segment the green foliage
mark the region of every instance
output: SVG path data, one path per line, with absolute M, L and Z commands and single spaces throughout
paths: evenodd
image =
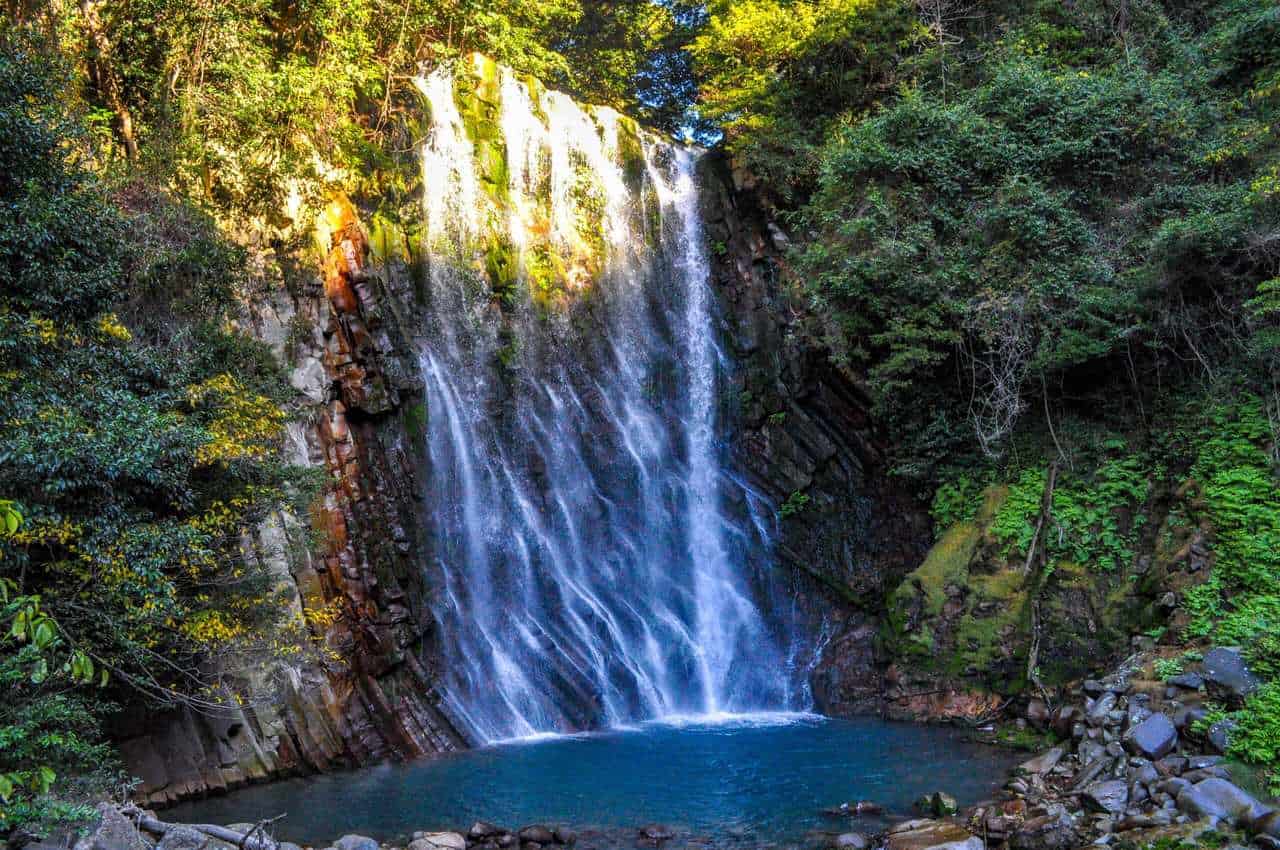
M 88 170 L 85 143 L 65 94 L 66 75 L 21 32 L 0 33 L 0 271 L 10 283 L 0 294 L 0 492 L 20 494 L 22 504 L 0 503 L 0 620 L 7 635 L 0 640 L 0 791 L 7 800 L 2 826 L 73 816 L 77 798 L 112 781 L 113 760 L 102 742 L 100 719 L 111 707 L 98 694 L 133 705 L 207 699 L 204 659 L 216 652 L 223 660 L 268 661 L 297 646 L 273 579 L 261 562 L 241 558 L 240 542 L 245 531 L 292 498 L 309 499 L 300 474 L 277 459 L 284 416 L 278 405 L 290 393 L 267 349 L 232 330 L 228 322 L 240 252 L 227 245 L 210 220 L 178 199 L 135 183 L 113 187 Z
M 1199 485 L 1200 503 L 1213 529 L 1214 567 L 1210 579 L 1186 592 L 1183 605 L 1190 616 L 1189 634 L 1201 637 L 1211 636 L 1221 643 L 1248 644 L 1257 636 L 1280 628 L 1280 494 L 1275 483 L 1280 470 L 1267 449 L 1275 440 L 1263 401 L 1256 396 L 1244 394 L 1231 401 L 1212 404 L 1186 440 L 1195 447 L 1191 475 Z M 1255 650 L 1264 660 L 1269 650 L 1260 645 Z
M 0 832 L 15 824 L 48 826 L 81 820 L 86 813 L 83 807 L 50 797 L 50 791 L 61 773 L 71 773 L 82 785 L 88 777 L 107 777 L 114 762 L 113 752 L 98 740 L 102 736 L 96 718 L 103 708 L 66 690 L 90 684 L 107 685 L 107 670 L 98 670 L 83 649 L 69 646 L 57 623 L 43 611 L 39 596 L 18 595 L 15 582 L 0 577 L 0 682 L 7 697 L 0 709 Z M 12 502 L 0 499 L 0 538 L 14 536 L 23 518 Z
M 1133 561 L 1136 536 L 1143 522 L 1142 509 L 1148 497 L 1148 463 L 1139 455 L 1126 455 L 1104 461 L 1086 474 L 1060 473 L 1053 493 L 1051 525 L 1040 533 L 1051 561 L 1068 561 L 1108 572 L 1119 572 Z M 1024 470 L 1009 488 L 1009 496 L 994 518 L 991 528 L 993 534 L 1010 556 L 1025 557 L 1034 537 L 1047 477 L 1047 469 L 1037 467 Z
M 797 230 L 810 236 L 796 249 L 795 271 L 837 360 L 866 369 L 876 409 L 898 440 L 898 470 L 927 479 L 933 465 L 978 448 L 999 458 L 1022 418 L 1055 406 L 1055 397 L 1093 398 L 1118 416 L 1117 400 L 1145 395 L 1151 377 L 1217 371 L 1222 363 L 1259 377 L 1267 374 L 1266 343 L 1277 332 L 1267 282 L 1277 273 L 1277 253 L 1252 249 L 1244 234 L 1274 232 L 1280 212 L 1264 178 L 1276 160 L 1271 99 L 1244 93 L 1231 79 L 1219 28 L 1187 36 L 1157 3 L 1137 3 L 1130 46 L 1121 52 L 1094 4 L 1030 4 L 1008 14 L 995 41 L 979 36 L 969 42 L 962 79 L 947 75 L 938 48 L 926 52 L 918 80 L 881 108 L 851 119 L 820 150 L 817 190 L 797 217 Z M 1237 20 L 1254 14 L 1239 4 L 1222 4 Z
M 945 529 L 959 522 L 971 521 L 976 514 L 981 500 L 981 487 L 971 476 L 962 472 L 940 484 L 934 494 L 930 510 L 935 526 L 936 534 L 941 535 Z
M 877 103 L 893 86 L 903 52 L 927 36 L 909 3 L 893 0 L 720 0 L 707 4 L 708 19 L 689 48 L 700 83 L 699 104 L 701 112 L 723 132 L 726 146 L 766 183 L 769 191 L 791 201 L 806 194 L 817 172 L 817 151 L 828 129 L 844 111 L 862 112 Z
M 1280 681 L 1272 681 L 1265 684 L 1248 699 L 1243 709 L 1233 714 L 1235 725 L 1230 735 L 1229 749 L 1232 754 L 1247 762 L 1271 766 L 1268 789 L 1272 795 L 1280 795 Z
M 84 71 L 70 90 L 81 91 L 102 142 L 138 150 L 136 161 L 229 218 L 286 227 L 289 194 L 340 179 L 348 190 L 382 191 L 406 184 L 404 153 L 414 148 L 418 106 L 411 79 L 423 70 L 477 51 L 592 101 L 610 104 L 674 130 L 680 126 L 693 89 L 683 48 L 699 18 L 696 7 L 681 3 L 640 3 L 629 0 L 545 0 L 515 4 L 491 0 L 442 3 L 431 0 L 353 0 L 283 5 L 265 0 L 233 0 L 195 5 L 177 0 L 108 1 L 91 4 L 52 4 L 31 13 L 32 26 L 61 35 L 58 49 Z M 337 175 L 328 166 L 350 169 Z
M 806 509 L 811 500 L 807 494 L 801 491 L 793 491 L 780 507 L 779 512 L 780 517 L 784 519 L 798 515 Z
M 1182 660 L 1175 658 L 1160 658 L 1155 661 L 1154 666 L 1154 672 L 1156 677 L 1161 680 L 1165 680 L 1181 674 L 1184 670 Z

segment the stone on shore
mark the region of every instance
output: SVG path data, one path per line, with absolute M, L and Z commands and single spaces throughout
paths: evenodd
M 149 844 L 144 841 L 136 826 L 114 806 L 104 803 L 97 805 L 100 820 L 93 830 L 75 843 L 75 850 L 147 850 Z
M 1240 703 L 1259 688 L 1259 681 L 1248 669 L 1238 648 L 1214 648 L 1205 654 L 1202 663 L 1202 676 L 1210 692 L 1231 702 Z
M 460 834 L 453 832 L 436 832 L 425 834 L 409 844 L 408 850 L 466 850 L 467 844 L 466 839 Z
M 1041 755 L 1024 762 L 1019 766 L 1018 771 L 1027 774 L 1041 774 L 1046 773 L 1056 766 L 1066 752 L 1062 747 L 1054 747 Z
M 926 820 L 913 820 L 898 825 L 890 830 L 885 846 L 886 850 L 982 850 L 983 846 L 981 839 L 971 834 L 962 826 L 948 821 Z
M 1161 759 L 1173 751 L 1178 741 L 1177 731 L 1170 719 L 1162 713 L 1153 713 L 1128 731 L 1125 737 L 1125 745 L 1131 753 L 1153 761 Z
M 211 844 L 211 838 L 205 833 L 185 825 L 176 825 L 169 828 L 164 834 L 156 846 L 156 850 L 203 850 Z
M 1082 799 L 1086 806 L 1100 813 L 1114 815 L 1123 813 L 1128 803 L 1129 795 L 1128 784 L 1123 780 L 1110 780 L 1089 785 L 1083 792 Z

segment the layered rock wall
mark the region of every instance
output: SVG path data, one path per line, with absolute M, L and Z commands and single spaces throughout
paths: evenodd
M 887 477 L 884 446 L 870 414 L 870 401 L 853 374 L 834 368 L 822 346 L 807 333 L 804 305 L 796 302 L 784 280 L 788 236 L 760 205 L 750 180 L 732 172 L 726 159 L 713 154 L 704 159 L 702 170 L 708 235 L 713 253 L 713 282 L 724 304 L 725 336 L 737 365 L 738 411 L 736 461 L 754 487 L 779 507 L 780 528 L 774 544 L 778 563 L 793 572 L 793 594 L 818 600 L 822 650 L 813 674 L 814 696 L 820 710 L 837 714 L 877 710 L 882 687 L 881 669 L 874 644 L 887 592 L 922 559 L 930 536 L 930 521 L 923 507 Z
M 293 361 L 293 381 L 300 394 L 298 414 L 289 430 L 288 448 L 296 462 L 324 469 L 326 485 L 311 518 L 276 517 L 245 542 L 246 557 L 262 558 L 290 589 L 319 649 L 317 659 L 251 676 L 227 671 L 222 710 L 196 712 L 189 708 L 134 717 L 115 730 L 129 772 L 142 779 L 138 794 L 156 805 L 271 778 L 451 750 L 464 743 L 437 705 L 428 587 L 421 561 L 430 549 L 416 511 L 419 480 L 425 469 L 426 454 L 417 437 L 424 413 L 406 332 L 415 300 L 407 243 L 372 263 L 366 231 L 345 198 L 327 206 L 317 229 L 324 255 L 323 277 L 309 276 L 293 295 L 283 289 L 270 303 L 255 305 L 254 331 Z

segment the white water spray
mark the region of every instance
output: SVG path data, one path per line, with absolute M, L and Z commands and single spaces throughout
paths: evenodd
M 431 128 L 422 151 L 430 300 L 421 353 L 432 467 L 426 497 L 431 519 L 446 708 L 468 735 L 480 742 L 677 717 L 807 709 L 792 671 L 789 607 L 770 605 L 765 525 L 751 515 L 752 497 L 727 473 L 718 408 L 724 358 L 715 341 L 714 308 L 693 151 L 636 133 L 612 110 L 583 108 L 557 92 L 535 92 L 505 70 L 498 70 L 498 133 L 479 134 L 462 119 L 450 74 L 440 73 L 418 83 L 431 106 Z

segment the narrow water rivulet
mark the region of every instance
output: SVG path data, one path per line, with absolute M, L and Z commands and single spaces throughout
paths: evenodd
M 441 72 L 419 82 L 431 116 L 422 152 L 430 308 L 418 342 L 429 412 L 426 440 L 432 462 L 425 495 L 441 591 L 437 604 L 446 709 L 463 732 L 477 742 L 624 724 L 660 717 L 808 708 L 805 674 L 794 661 L 802 637 L 775 599 L 767 562 L 773 509 L 737 480 L 726 462 L 725 372 L 732 367 L 717 340 L 716 314 L 699 206 L 697 152 L 645 133 L 609 109 L 582 106 L 482 62 L 462 97 L 454 74 Z

